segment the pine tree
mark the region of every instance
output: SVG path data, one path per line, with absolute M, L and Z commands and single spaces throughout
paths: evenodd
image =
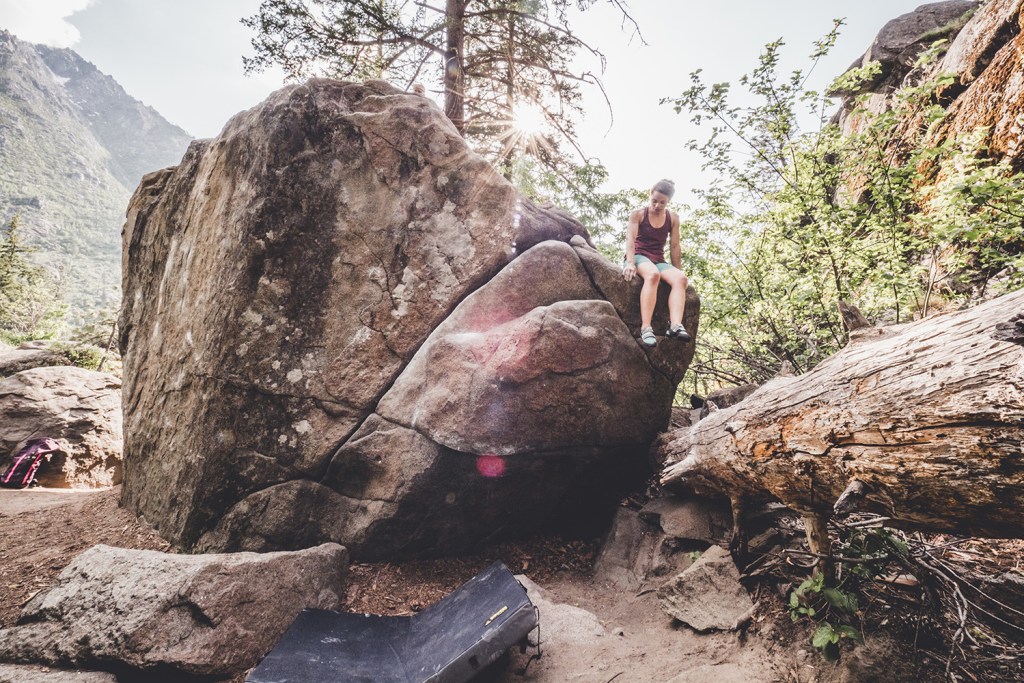
M 0 334 L 12 341 L 53 336 L 57 333 L 66 308 L 61 296 L 59 280 L 48 273 L 46 269 L 31 262 L 27 256 L 34 250 L 22 243 L 19 231 L 20 218 L 15 214 L 0 239 Z
M 563 184 L 571 183 L 579 168 L 600 165 L 587 157 L 576 140 L 575 121 L 581 114 L 581 87 L 602 88 L 596 71 L 578 66 L 577 54 L 588 53 L 603 71 L 605 56 L 571 29 L 568 14 L 573 5 L 590 10 L 598 0 L 447 0 L 442 6 L 403 0 L 263 0 L 259 13 L 242 21 L 257 33 L 252 41 L 256 56 L 243 60 L 248 73 L 279 64 L 293 80 L 318 75 L 349 79 L 384 78 L 409 86 L 416 81 L 429 79 L 432 68 L 444 94 L 444 112 L 460 131 L 510 178 L 515 161 L 523 155 L 535 161 L 541 170 L 559 175 Z M 626 24 L 637 28 L 620 0 L 607 0 Z

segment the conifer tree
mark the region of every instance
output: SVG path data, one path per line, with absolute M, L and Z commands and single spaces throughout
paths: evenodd
M 242 21 L 256 32 L 252 42 L 256 55 L 244 60 L 247 73 L 279 64 L 292 79 L 321 75 L 346 79 L 384 78 L 408 87 L 415 81 L 437 82 L 444 94 L 444 112 L 459 130 L 509 177 L 517 157 L 526 156 L 570 185 L 577 170 L 593 163 L 579 146 L 574 123 L 581 114 L 581 86 L 602 88 L 599 74 L 606 61 L 601 50 L 583 40 L 570 26 L 569 12 L 574 4 L 584 10 L 596 6 L 598 0 L 448 0 L 439 4 L 404 0 L 263 0 L 258 13 Z M 621 0 L 606 0 L 623 24 L 638 29 Z M 597 70 L 578 66 L 579 53 L 589 54 Z
M 60 294 L 59 282 L 42 267 L 34 264 L 27 258 L 32 249 L 23 243 L 19 231 L 20 218 L 15 214 L 0 238 L 0 334 L 12 341 L 38 337 L 47 337 L 55 334 L 66 309 Z

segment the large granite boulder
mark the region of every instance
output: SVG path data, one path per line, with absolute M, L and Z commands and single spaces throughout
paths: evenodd
M 881 29 L 863 55 L 850 65 L 851 70 L 876 62 L 880 68 L 874 78 L 848 90 L 834 89 L 831 94 L 844 97 L 834 119 L 847 135 L 863 132 L 865 118 L 856 112 L 862 109 L 870 115 L 877 115 L 891 107 L 893 92 L 911 80 L 920 79 L 926 71 L 915 66 L 920 54 L 937 41 L 949 41 L 961 31 L 980 3 L 975 0 L 945 0 L 922 5 L 887 22 Z
M 178 545 L 208 549 L 270 550 L 341 541 L 362 558 L 431 549 L 439 552 L 546 524 L 593 519 L 642 468 L 644 447 L 666 423 L 674 389 L 691 359 L 694 345 L 667 338 L 652 352 L 637 345 L 639 282 L 624 284 L 617 268 L 590 246 L 585 228 L 561 211 L 535 207 L 469 149 L 435 104 L 378 82 L 359 84 L 315 80 L 277 92 L 261 105 L 232 119 L 217 140 L 194 143 L 179 166 L 146 177 L 131 202 L 126 229 L 123 328 L 126 472 L 123 500 Z M 695 334 L 699 301 L 691 291 L 687 324 Z
M 903 79 L 912 71 L 921 53 L 935 42 L 948 39 L 962 29 L 974 10 L 981 4 L 978 0 L 944 0 L 940 2 L 924 4 L 887 22 L 878 33 L 863 56 L 854 62 L 852 67 L 860 67 L 876 61 L 880 66 L 880 71 L 873 82 L 862 84 L 860 91 L 891 91 L 902 84 Z M 853 93 L 836 93 L 849 95 Z
M 17 625 L 0 632 L 0 662 L 133 672 L 138 680 L 190 680 L 194 677 L 229 677 L 251 669 L 275 644 L 302 608 L 338 609 L 343 601 L 348 564 L 347 550 L 332 544 L 291 553 L 204 555 L 178 555 L 97 545 L 81 554 L 59 576 L 56 585 L 32 599 L 24 609 Z
M 40 467 L 37 478 L 42 486 L 60 488 L 85 488 L 117 485 L 122 479 L 122 430 L 121 381 L 113 375 L 73 367 L 53 366 L 26 370 L 0 380 L 0 452 L 4 457 L 15 452 L 30 439 L 44 437 L 57 439 L 63 448 Z

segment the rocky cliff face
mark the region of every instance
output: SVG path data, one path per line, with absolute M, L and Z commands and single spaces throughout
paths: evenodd
M 954 75 L 954 83 L 935 95 L 946 106 L 947 114 L 942 122 L 930 130 L 927 142 L 937 144 L 983 127 L 987 129 L 983 142 L 992 156 L 1008 158 L 1016 168 L 1024 168 L 1024 149 L 1021 145 L 1021 132 L 1024 127 L 1024 39 L 1021 35 L 1024 7 L 1022 0 L 995 0 L 985 3 L 962 0 L 949 0 L 920 7 L 913 12 L 888 22 L 856 67 L 877 59 L 883 65 L 881 76 L 858 93 L 847 93 L 838 117 L 847 132 L 857 130 L 859 119 L 851 114 L 855 95 L 868 94 L 867 110 L 881 111 L 887 108 L 893 91 L 902 85 L 919 83 L 937 73 Z M 925 68 L 914 68 L 914 62 L 920 53 L 937 40 L 946 40 L 947 44 L 940 59 Z M 905 128 L 908 140 L 917 135 L 914 122 L 908 121 Z M 902 141 L 895 140 L 892 148 L 899 149 Z
M 191 137 L 165 121 L 156 112 L 130 97 L 110 78 L 70 50 L 55 50 L 26 43 L 0 30 L 0 219 L 5 225 L 12 215 L 20 214 L 25 234 L 49 265 L 62 267 L 68 278 L 67 292 L 73 306 L 79 308 L 118 301 L 120 234 L 127 200 L 144 173 L 178 162 Z
M 481 540 L 608 518 L 624 485 L 646 471 L 645 446 L 667 423 L 674 389 L 692 357 L 693 345 L 666 338 L 654 352 L 637 344 L 639 284 L 624 284 L 615 266 L 588 245 L 585 229 L 568 215 L 531 205 L 467 146 L 436 105 L 380 82 L 360 84 L 315 80 L 277 92 L 261 105 L 232 119 L 217 139 L 193 143 L 179 166 L 147 176 L 132 199 L 124 237 L 124 304 L 122 310 L 126 472 L 122 500 L 179 545 L 194 548 L 271 550 L 339 540 L 363 558 L 466 548 Z M 699 302 L 691 292 L 687 324 L 695 333 Z
M 1019 0 L 993 0 L 981 8 L 955 37 L 945 55 L 936 68 L 938 72 L 956 74 L 956 83 L 940 95 L 950 103 L 947 108 L 948 114 L 942 125 L 933 132 L 933 140 L 938 141 L 953 138 L 981 127 L 988 127 L 985 143 L 990 154 L 1010 159 L 1016 168 L 1024 168 L 1024 148 L 1021 144 L 1024 125 L 1024 37 L 1020 34 L 1024 19 L 1024 4 Z

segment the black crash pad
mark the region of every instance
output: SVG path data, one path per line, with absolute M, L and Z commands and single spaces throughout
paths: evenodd
M 468 681 L 527 635 L 538 623 L 537 612 L 521 585 L 501 562 L 496 562 L 451 594 L 416 615 L 405 618 L 307 609 L 301 612 L 275 647 L 246 679 L 247 683 L 419 683 L 423 682 L 456 683 Z

